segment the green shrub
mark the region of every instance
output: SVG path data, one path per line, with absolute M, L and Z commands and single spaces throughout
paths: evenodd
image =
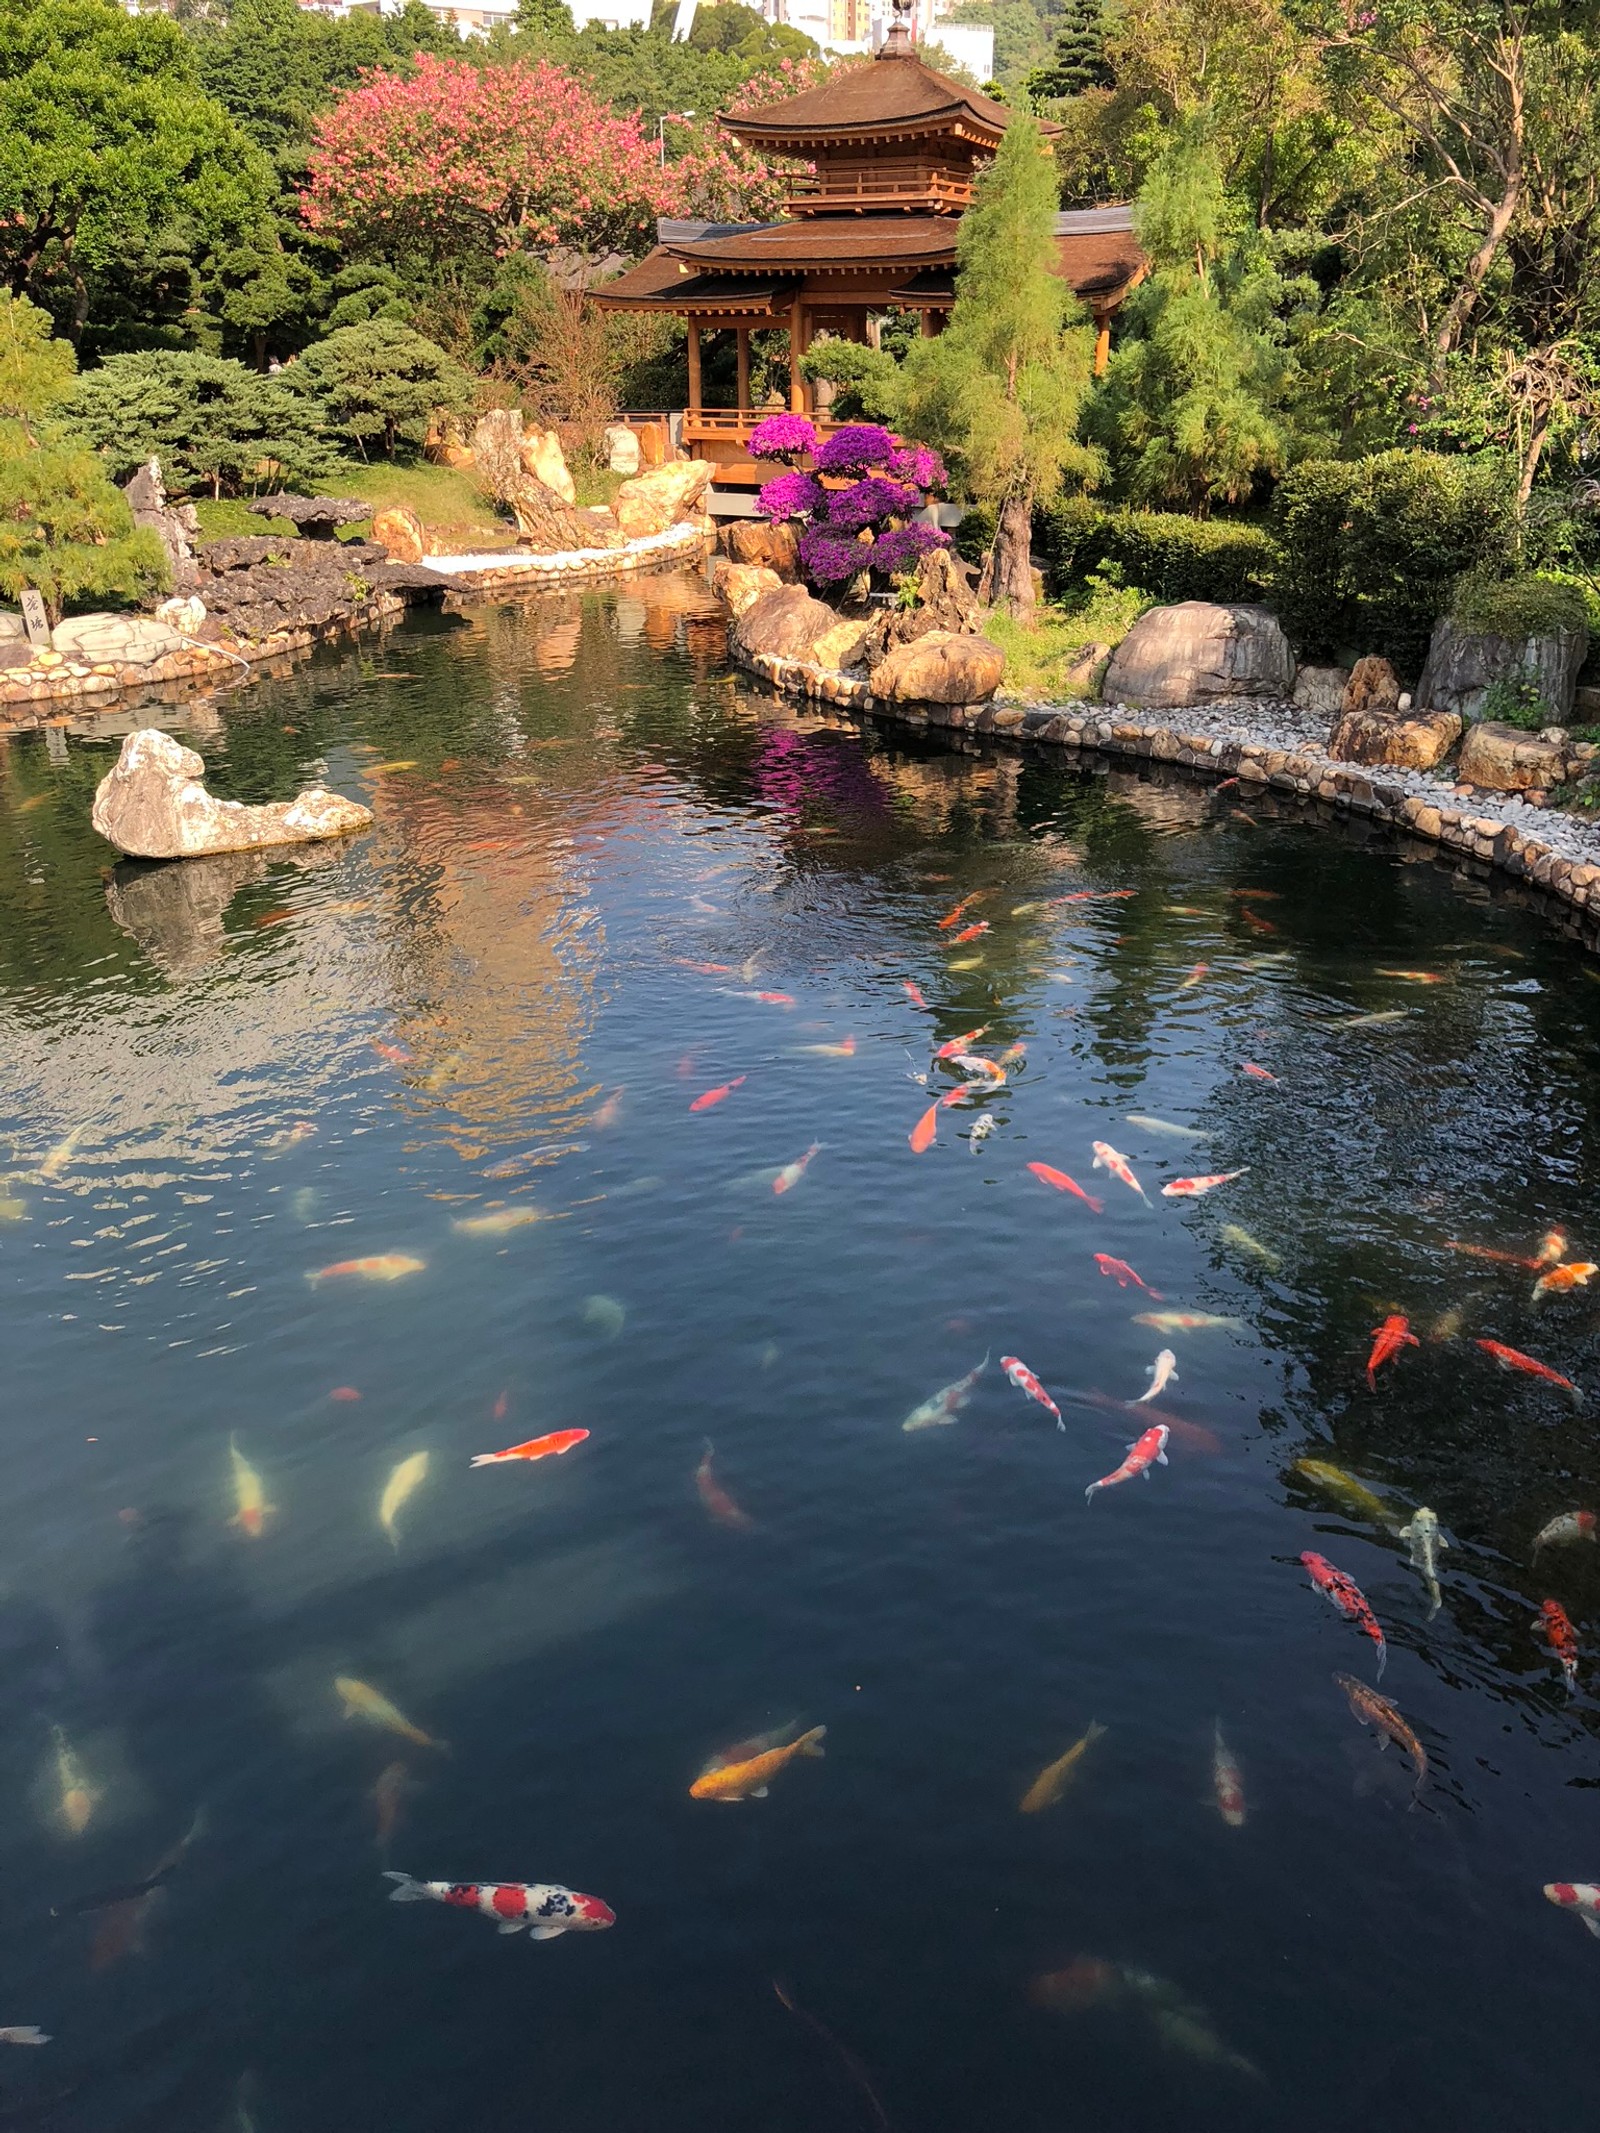
M 1449 609 L 1455 580 L 1478 568 L 1503 576 L 1512 556 L 1513 512 L 1504 471 L 1494 464 L 1421 452 L 1395 451 L 1353 461 L 1311 460 L 1294 467 L 1281 481 L 1273 505 L 1273 526 L 1282 554 L 1272 601 L 1303 657 L 1327 657 L 1342 652 L 1384 654 L 1405 675 L 1414 677 L 1422 667 L 1434 621 Z
M 316 400 L 290 390 L 279 377 L 263 376 L 234 360 L 191 352 L 149 351 L 117 355 L 80 377 L 62 404 L 63 417 L 82 438 L 102 451 L 111 479 L 122 482 L 153 455 L 159 459 L 168 490 L 237 494 L 254 490 L 315 485 L 336 472 L 337 459 L 324 432 L 324 411 Z
M 308 348 L 283 376 L 290 387 L 307 393 L 324 408 L 329 427 L 364 460 L 372 448 L 391 458 L 401 444 L 420 452 L 436 414 L 467 415 L 472 403 L 472 381 L 444 350 L 408 326 L 388 317 L 376 317 L 362 324 L 339 328 Z
M 154 531 L 135 528 L 129 506 L 92 451 L 48 431 L 38 432 L 19 422 L 0 422 L 0 594 L 15 600 L 26 588 L 40 592 L 54 621 L 71 603 L 129 604 L 165 590 L 170 582 L 166 552 Z
M 1482 720 L 1502 723 L 1521 730 L 1536 732 L 1561 721 L 1533 683 L 1502 678 L 1488 685 L 1484 693 L 1480 713 Z
M 1052 588 L 1064 590 L 1109 567 L 1121 573 L 1123 580 L 1145 588 L 1158 604 L 1197 599 L 1221 603 L 1258 602 L 1266 598 L 1279 560 L 1276 545 L 1265 528 L 1243 521 L 1192 518 L 1184 514 L 1101 507 L 1081 498 L 1068 498 L 1035 512 L 1034 542 Z
M 1458 583 L 1451 613 L 1467 629 L 1519 641 L 1532 637 L 1588 628 L 1589 604 L 1585 588 L 1575 580 L 1542 574 L 1503 578 L 1483 569 L 1471 572 Z

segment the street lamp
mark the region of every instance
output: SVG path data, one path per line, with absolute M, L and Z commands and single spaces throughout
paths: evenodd
M 677 121 L 691 121 L 698 115 L 692 110 L 664 112 L 658 119 L 658 150 L 660 166 L 663 170 L 665 166 L 665 152 L 664 129 L 666 123 L 669 119 Z

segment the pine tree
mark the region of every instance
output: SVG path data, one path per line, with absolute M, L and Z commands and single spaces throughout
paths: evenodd
M 1025 77 L 1024 88 L 1035 102 L 1076 96 L 1089 89 L 1114 86 L 1115 77 L 1105 55 L 1105 31 L 1102 0 L 1067 0 L 1050 59 Z
M 1033 505 L 1051 500 L 1069 474 L 1086 481 L 1099 472 L 1100 456 L 1075 441 L 1080 409 L 1091 384 L 1092 330 L 1057 267 L 1053 226 L 1058 194 L 1053 158 L 1037 120 L 1024 113 L 1011 119 L 994 161 L 979 180 L 973 205 L 962 219 L 957 242 L 956 302 L 944 333 L 913 344 L 904 363 L 901 428 L 942 451 L 972 499 L 996 510 L 997 532 L 988 575 L 992 596 L 1026 618 L 1036 599 L 1029 560 Z

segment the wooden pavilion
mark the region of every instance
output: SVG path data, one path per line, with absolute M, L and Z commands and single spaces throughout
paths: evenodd
M 903 23 L 896 21 L 874 62 L 837 71 L 824 84 L 746 115 L 730 112 L 723 121 L 742 142 L 759 151 L 812 164 L 791 186 L 788 220 L 744 226 L 662 221 L 657 246 L 644 260 L 592 293 L 602 305 L 644 313 L 671 312 L 687 320 L 689 392 L 680 432 L 685 450 L 719 462 L 718 483 L 754 483 L 765 473 L 748 460 L 743 441 L 763 412 L 750 406 L 750 335 L 755 329 L 786 329 L 793 354 L 802 353 L 820 333 L 865 342 L 872 316 L 895 308 L 919 313 L 923 333 L 938 332 L 953 305 L 957 229 L 980 170 L 993 155 L 1010 116 L 1003 106 L 931 69 L 917 57 Z M 1057 217 L 1056 244 L 1061 273 L 1090 310 L 1097 327 L 1096 368 L 1104 366 L 1111 316 L 1146 270 L 1127 206 L 1064 213 Z M 708 409 L 702 397 L 702 336 L 731 331 L 738 349 L 736 406 Z M 815 412 L 814 390 L 791 366 L 789 405 L 796 412 Z

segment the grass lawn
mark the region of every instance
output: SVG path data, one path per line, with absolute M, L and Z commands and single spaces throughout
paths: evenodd
M 995 609 L 984 624 L 985 632 L 1006 653 L 1006 670 L 1002 690 L 1007 695 L 1046 701 L 1080 699 L 1088 693 L 1085 683 L 1067 684 L 1062 677 L 1088 644 L 1117 645 L 1153 599 L 1138 589 L 1098 583 L 1088 588 L 1085 597 L 1069 606 L 1039 603 L 1033 625 L 1025 628 L 1005 610 Z
M 369 500 L 376 511 L 391 506 L 409 506 L 429 529 L 448 536 L 451 548 L 464 549 L 474 544 L 465 536 L 480 534 L 484 546 L 506 546 L 513 530 L 478 493 L 471 470 L 448 468 L 426 463 L 351 463 L 345 464 L 320 492 Z M 208 539 L 294 531 L 286 521 L 267 521 L 249 512 L 246 499 L 195 499 L 203 536 Z M 590 472 L 581 466 L 573 471 L 579 505 L 611 504 L 623 478 L 603 468 Z M 370 534 L 370 520 L 341 529 L 341 538 L 365 540 Z

